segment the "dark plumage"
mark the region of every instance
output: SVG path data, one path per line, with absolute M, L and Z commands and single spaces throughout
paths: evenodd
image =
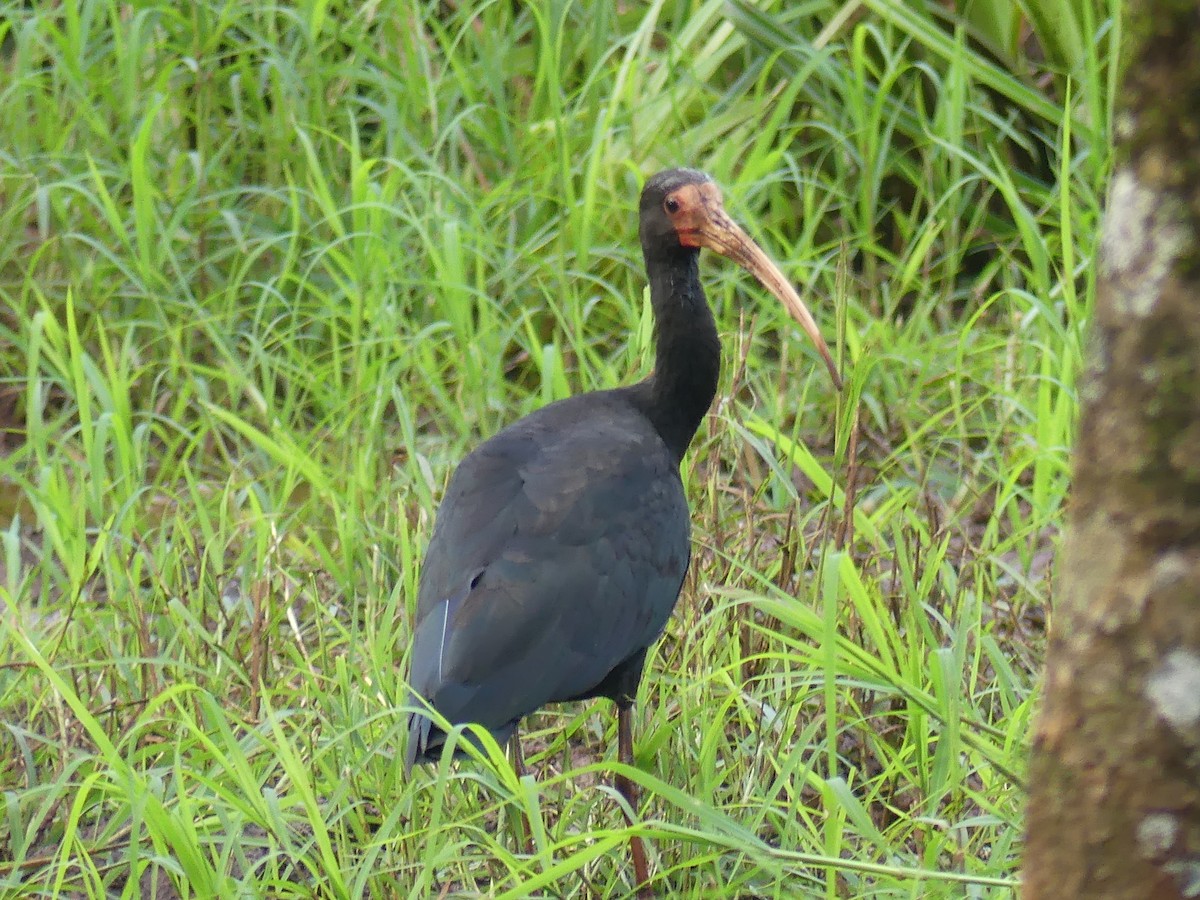
M 511 738 L 521 718 L 548 703 L 603 696 L 618 705 L 622 760 L 632 762 L 628 712 L 636 694 L 647 650 L 661 633 L 676 602 L 689 559 L 689 513 L 679 473 L 680 462 L 716 392 L 720 363 L 719 338 L 699 280 L 698 251 L 707 246 L 751 269 L 787 306 L 816 341 L 836 381 L 837 373 L 811 318 L 781 274 L 724 213 L 716 187 L 704 173 L 679 168 L 657 174 L 646 183 L 640 202 L 640 233 L 656 326 L 656 362 L 653 374 L 635 385 L 573 397 L 542 408 L 501 431 L 464 458 L 452 477 L 438 515 L 421 575 L 410 679 L 415 707 L 423 697 L 451 723 L 481 723 L 501 742 Z M 406 766 L 439 758 L 445 736 L 426 715 L 411 716 Z M 640 841 L 634 848 L 639 884 L 647 878 Z M 618 780 L 633 805 L 632 784 Z

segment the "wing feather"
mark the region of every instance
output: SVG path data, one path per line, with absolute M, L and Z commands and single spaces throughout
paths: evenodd
M 500 733 L 543 704 L 584 695 L 613 669 L 657 639 L 673 607 L 688 563 L 688 513 L 675 462 L 660 439 L 640 417 L 626 411 L 589 409 L 589 420 L 581 423 L 567 401 L 546 408 L 481 446 L 461 463 L 446 491 L 422 572 L 410 680 L 412 688 L 452 722 L 476 722 Z

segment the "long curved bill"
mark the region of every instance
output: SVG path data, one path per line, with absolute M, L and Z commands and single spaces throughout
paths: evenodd
M 759 246 L 725 213 L 719 190 L 714 183 L 693 186 L 699 196 L 688 212 L 692 213 L 679 229 L 679 240 L 686 246 L 705 247 L 733 260 L 756 277 L 760 283 L 779 300 L 812 340 L 826 365 L 836 389 L 840 391 L 843 385 L 842 378 L 813 317 L 789 281 Z

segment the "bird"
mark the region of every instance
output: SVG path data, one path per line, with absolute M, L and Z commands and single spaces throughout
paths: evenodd
M 639 233 L 654 320 L 655 356 L 653 372 L 636 384 L 573 396 L 544 406 L 496 433 L 463 458 L 452 474 L 440 504 L 420 574 L 410 657 L 410 719 L 404 770 L 440 758 L 447 736 L 427 710 L 431 707 L 452 725 L 472 723 L 487 729 L 501 745 L 510 740 L 519 766 L 518 722 L 546 704 L 604 697 L 617 705 L 619 762 L 634 765 L 631 715 L 648 650 L 662 634 L 680 594 L 690 557 L 690 513 L 679 470 L 686 452 L 717 392 L 721 358 L 719 334 L 700 281 L 698 257 L 705 247 L 738 263 L 779 299 L 813 341 L 839 390 L 842 376 L 810 312 L 777 266 L 725 212 L 720 189 L 710 176 L 694 169 L 673 167 L 647 179 L 639 201 Z M 640 837 L 632 835 L 630 845 L 639 896 L 648 896 L 648 866 Z M 615 783 L 630 810 L 637 811 L 637 785 L 618 772 Z

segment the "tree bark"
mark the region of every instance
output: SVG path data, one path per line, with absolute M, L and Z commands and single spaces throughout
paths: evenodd
M 1025 869 L 1025 898 L 1200 898 L 1200 247 L 1200 7 L 1195 0 L 1142 0 L 1128 4 L 1126 74 L 1115 122 L 1117 153 L 1101 240 L 1099 282 L 1088 371 L 1080 390 L 1082 407 L 1058 609 L 1053 620 L 1042 708 L 1033 733 Z

